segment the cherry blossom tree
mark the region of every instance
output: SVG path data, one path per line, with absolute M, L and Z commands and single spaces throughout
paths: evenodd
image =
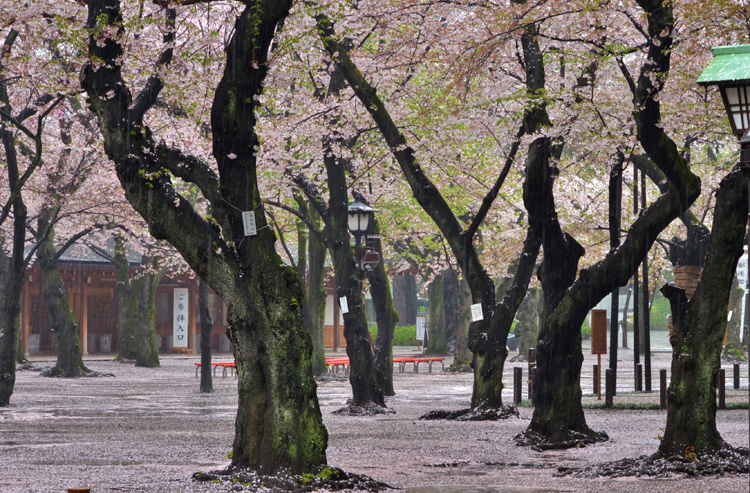
M 81 74 L 81 82 L 89 97 L 103 133 L 105 150 L 112 161 L 128 199 L 147 222 L 154 237 L 168 240 L 202 279 L 208 283 L 227 304 L 230 337 L 234 343 L 239 380 L 239 401 L 232 464 L 272 473 L 286 468 L 297 474 L 324 463 L 327 435 L 319 411 L 310 364 L 310 338 L 303 325 L 299 304 L 301 293 L 297 275 L 280 261 L 275 248 L 275 236 L 268 226 L 257 182 L 256 96 L 260 93 L 268 68 L 267 59 L 274 35 L 291 8 L 291 2 L 248 3 L 237 16 L 226 52 L 226 65 L 210 108 L 213 151 L 218 173 L 207 162 L 179 148 L 158 140 L 147 118 L 165 85 L 159 73 L 167 71 L 174 56 L 176 10 L 165 9 L 164 47 L 156 65 L 158 72 L 151 75 L 135 96 L 124 76 L 125 13 L 118 1 L 88 1 L 89 54 L 92 60 Z M 195 184 L 210 204 L 212 221 L 200 215 L 174 187 L 170 174 Z M 256 235 L 246 235 L 242 212 L 255 218 Z

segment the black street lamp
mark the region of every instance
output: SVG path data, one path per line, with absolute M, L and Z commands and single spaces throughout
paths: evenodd
M 711 48 L 714 58 L 698 78 L 697 83 L 702 86 L 715 85 L 719 87 L 724 105 L 728 115 L 733 134 L 738 137 L 741 146 L 740 163 L 750 163 L 750 45 L 737 45 L 735 46 L 723 46 Z
M 733 134 L 738 137 L 740 145 L 740 164 L 750 164 L 750 45 L 741 45 L 713 47 L 712 52 L 714 58 L 698 78 L 697 83 L 702 86 L 715 85 L 719 87 L 724 105 L 729 119 Z M 743 332 L 746 338 L 749 326 L 748 319 L 750 315 L 750 275 L 748 275 L 746 285 L 744 289 L 747 295 L 745 305 L 745 318 Z M 750 252 L 750 233 L 747 237 L 747 247 Z M 750 203 L 750 184 L 748 184 L 748 193 Z M 750 212 L 747 219 L 750 226 Z
M 362 245 L 362 239 L 371 227 L 373 223 L 373 215 L 377 210 L 359 201 L 356 201 L 348 206 L 348 226 L 355 239 L 355 255 L 359 273 L 361 278 L 365 278 L 370 271 L 379 263 L 380 258 L 374 246 L 379 239 L 378 235 L 368 235 L 365 240 L 364 245 Z

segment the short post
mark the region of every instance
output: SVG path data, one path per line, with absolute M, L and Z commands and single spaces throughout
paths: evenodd
M 661 369 L 659 373 L 660 375 L 660 409 L 667 409 L 667 369 Z
M 599 389 L 599 365 L 594 365 L 594 394 L 598 395 L 599 396 L 599 400 L 602 400 L 602 394 Z
M 514 367 L 514 403 L 517 405 L 521 403 L 522 399 L 522 367 Z
M 534 406 L 533 389 L 534 385 L 534 381 L 536 374 L 536 366 L 533 366 L 529 374 L 528 391 L 529 400 L 530 400 L 532 406 Z
M 733 387 L 735 390 L 740 389 L 740 364 L 736 362 L 733 366 Z
M 635 392 L 639 392 L 643 391 L 643 364 L 639 362 L 636 366 L 635 383 Z
M 615 383 L 614 370 L 608 367 L 605 372 L 605 383 L 606 387 L 605 404 L 605 408 L 612 408 L 613 406 L 614 389 Z
M 726 405 L 725 378 L 725 370 L 720 367 L 718 375 L 718 384 L 719 402 L 718 409 L 726 409 Z

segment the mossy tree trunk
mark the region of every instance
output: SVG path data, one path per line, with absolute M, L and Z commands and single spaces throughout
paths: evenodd
M 552 446 L 575 446 L 582 442 L 605 438 L 586 426 L 580 400 L 580 367 L 582 362 L 580 328 L 589 310 L 615 286 L 624 285 L 645 257 L 658 234 L 687 209 L 699 194 L 701 182 L 690 171 L 674 143 L 666 134 L 661 125 L 660 102 L 654 95 L 659 93 L 669 72 L 673 22 L 671 6 L 657 0 L 637 0 L 647 14 L 649 35 L 659 42 L 649 44 L 648 57 L 637 80 L 628 79 L 634 90 L 634 117 L 639 141 L 659 170 L 669 181 L 669 189 L 643 211 L 631 226 L 620 247 L 609 253 L 605 259 L 582 271 L 576 280 L 576 264 L 584 251 L 569 235 L 562 233 L 554 211 L 554 203 L 543 204 L 548 210 L 544 233 L 544 259 L 540 272 L 544 296 L 544 306 L 537 352 L 537 374 L 534 384 L 535 411 L 526 433 L 526 438 L 538 438 Z M 627 70 L 622 71 L 629 77 Z
M 667 396 L 668 402 L 667 421 L 657 455 L 662 457 L 712 454 L 727 447 L 716 427 L 716 380 L 720 364 L 721 350 L 726 327 L 726 311 L 738 259 L 742 253 L 748 210 L 748 197 L 747 190 L 750 171 L 746 165 L 738 165 L 722 181 L 718 190 L 710 245 L 700 282 L 689 302 L 684 290 L 672 284 L 662 288 L 662 293 L 670 300 L 674 327 L 674 343 L 671 368 L 671 380 Z
M 135 366 L 154 368 L 160 367 L 160 363 L 156 343 L 156 297 L 158 286 L 166 271 L 164 269 L 159 270 L 157 259 L 145 256 L 142 259 L 142 264 L 147 265 L 148 272 L 143 273 L 131 282 L 132 287 L 131 296 L 137 299 L 136 327 L 135 331 L 136 339 L 136 348 Z
M 130 264 L 127 259 L 125 243 L 120 235 L 115 235 L 115 247 L 113 259 L 116 270 L 116 295 L 118 303 L 118 321 L 119 339 L 118 360 L 135 360 L 135 366 L 154 368 L 160 367 L 156 337 L 156 295 L 158 286 L 166 271 L 163 269 L 159 270 L 158 260 L 144 255 L 141 260 L 142 272 L 135 273 L 131 280 Z
M 381 260 L 374 268 L 369 276 L 371 294 L 378 328 L 375 344 L 375 376 L 377 385 L 386 396 L 396 395 L 393 386 L 393 340 L 395 327 L 399 319 L 399 315 L 394 305 L 381 242 L 377 241 L 376 250 Z M 379 221 L 375 218 L 373 231 L 375 235 L 380 235 Z
M 312 360 L 312 366 L 314 375 L 326 374 L 324 328 L 326 296 L 324 285 L 326 269 L 325 264 L 327 248 L 317 235 L 309 231 L 304 221 L 298 221 L 298 261 L 297 270 L 301 284 L 304 288 L 303 309 L 303 316 L 305 325 L 311 335 L 313 347 Z M 320 217 L 316 210 L 308 206 L 306 199 L 302 196 L 295 197 L 300 213 L 305 216 L 312 226 L 319 229 L 320 223 Z
M 200 317 L 200 327 L 201 341 L 200 345 L 201 357 L 201 363 L 200 392 L 205 393 L 209 393 L 213 392 L 211 360 L 212 362 L 211 345 L 213 322 L 211 318 L 209 307 L 209 298 L 208 285 L 201 280 L 199 283 L 199 289 L 198 306 Z
M 447 353 L 446 312 L 445 295 L 444 297 L 446 271 L 444 271 L 434 277 L 428 289 L 429 307 L 429 323 L 428 340 L 426 346 L 426 353 L 430 355 L 443 355 Z
M 118 331 L 119 335 L 117 360 L 135 360 L 137 352 L 137 344 L 136 335 L 137 327 L 138 297 L 133 295 L 135 289 L 131 282 L 130 276 L 129 263 L 126 256 L 126 247 L 122 235 L 116 234 L 113 261 L 116 273 L 116 283 L 115 294 L 118 305 Z
M 69 378 L 75 378 L 91 372 L 83 363 L 81 346 L 78 334 L 78 325 L 70 307 L 69 299 L 60 274 L 57 253 L 54 242 L 55 236 L 54 226 L 50 222 L 54 214 L 53 210 L 47 207 L 43 207 L 37 222 L 37 239 L 39 243 L 37 251 L 37 260 L 41 271 L 42 287 L 42 294 L 49 313 L 53 332 L 57 334 L 58 346 L 58 351 L 56 364 L 42 375 L 47 376 Z
M 206 162 L 157 140 L 144 123 L 145 112 L 151 108 L 164 85 L 158 75 L 150 76 L 135 99 L 122 76 L 122 15 L 118 0 L 88 0 L 89 55 L 100 64 L 86 66 L 81 74 L 82 86 L 88 94 L 102 132 L 106 152 L 115 165 L 115 169 L 129 201 L 148 224 L 153 237 L 170 241 L 196 273 L 227 303 L 228 334 L 234 345 L 238 382 L 238 406 L 231 468 L 247 467 L 269 475 L 283 470 L 300 475 L 326 462 L 327 433 L 323 425 L 310 361 L 311 341 L 303 323 L 301 309 L 302 293 L 296 273 L 282 262 L 275 250 L 275 234 L 269 229 L 257 182 L 255 111 L 267 71 L 269 48 L 275 33 L 291 7 L 291 1 L 265 0 L 249 5 L 238 15 L 227 51 L 225 71 L 215 93 L 211 115 L 213 154 L 218 166 L 218 175 Z M 202 217 L 174 187 L 166 170 L 198 187 L 210 205 L 213 217 L 221 226 Z M 166 7 L 165 49 L 156 65 L 165 70 L 171 59 L 176 11 Z M 241 211 L 253 212 L 258 230 L 255 235 L 245 236 Z M 117 35 L 100 39 L 97 34 L 111 27 Z

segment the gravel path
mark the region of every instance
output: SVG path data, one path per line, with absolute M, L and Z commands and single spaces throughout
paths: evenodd
M 194 369 L 195 357 L 163 357 L 161 369 L 147 370 L 107 360 L 86 360 L 89 367 L 97 371 L 114 373 L 115 377 L 69 380 L 41 378 L 37 372 L 19 371 L 11 406 L 0 409 L 0 492 L 62 492 L 71 487 L 90 486 L 94 492 L 121 491 L 228 491 L 231 487 L 191 482 L 192 472 L 225 467 L 232 441 L 237 389 L 235 378 L 215 379 L 215 394 L 200 395 Z M 319 382 L 319 398 L 329 435 L 328 464 L 373 477 L 414 493 L 446 492 L 613 491 L 697 491 L 746 492 L 750 489 L 748 474 L 707 479 L 667 478 L 578 479 L 553 477 L 558 466 L 579 466 L 654 453 L 667 412 L 661 411 L 586 410 L 587 423 L 594 429 L 607 431 L 611 439 L 606 443 L 569 451 L 536 452 L 513 445 L 512 437 L 526 428 L 533 409 L 520 408 L 520 418 L 497 422 L 464 422 L 418 421 L 418 417 L 430 410 L 466 408 L 471 397 L 471 374 L 421 373 L 395 374 L 396 395 L 386 401 L 396 414 L 373 417 L 349 417 L 332 415 L 351 396 L 348 382 L 340 377 Z M 748 410 L 720 410 L 717 423 L 723 438 L 733 445 L 749 447 Z M 742 391 L 731 391 L 728 401 L 748 401 L 747 363 L 742 365 Z M 616 403 L 632 398 L 619 382 Z M 668 355 L 654 357 L 655 371 L 668 363 Z M 636 395 L 639 399 L 658 403 L 658 393 Z M 513 362 L 506 366 L 509 385 Z M 590 392 L 584 376 L 584 393 Z M 589 396 L 584 399 L 592 403 L 597 397 Z M 726 378 L 731 386 L 731 371 Z M 513 397 L 509 388 L 507 402 Z

